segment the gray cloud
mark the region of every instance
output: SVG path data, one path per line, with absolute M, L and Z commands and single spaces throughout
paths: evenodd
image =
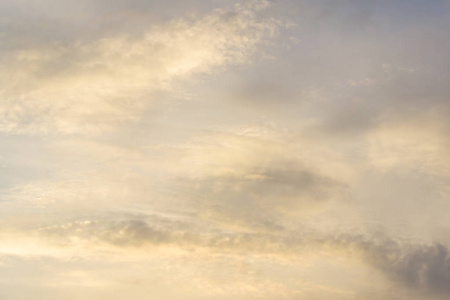
M 299 231 L 280 231 L 276 233 L 242 233 L 218 230 L 210 223 L 199 223 L 195 225 L 158 217 L 147 220 L 140 218 L 125 219 L 114 221 L 110 220 L 88 221 L 73 222 L 68 224 L 43 228 L 39 230 L 40 234 L 59 243 L 65 241 L 66 246 L 76 243 L 73 238 L 89 241 L 92 245 L 104 243 L 120 247 L 174 246 L 186 250 L 198 248 L 208 249 L 217 252 L 227 252 L 238 255 L 247 255 L 253 253 L 272 255 L 289 258 L 299 255 L 304 251 L 338 251 L 354 259 L 360 259 L 398 284 L 420 292 L 429 293 L 433 295 L 450 295 L 450 254 L 447 246 L 440 244 L 425 244 L 413 243 L 377 235 L 338 234 L 334 235 L 327 233 L 323 234 L 307 230 Z
M 288 1 L 278 8 L 280 15 L 289 16 L 296 25 L 286 30 L 280 40 L 284 43 L 272 53 L 278 59 L 257 66 L 246 74 L 246 80 L 233 83 L 240 87 L 236 96 L 254 104 L 257 110 L 263 105 L 278 108 L 293 117 L 314 119 L 322 130 L 332 135 L 339 134 L 352 136 L 369 132 L 387 120 L 399 120 L 417 113 L 438 109 L 443 116 L 448 114 L 449 108 L 447 100 L 450 92 L 447 82 L 450 78 L 448 54 L 450 47 L 450 41 L 447 34 L 449 9 L 447 5 L 440 1 L 431 4 L 421 1 L 392 3 L 363 1 L 344 1 L 340 2 L 320 1 Z M 320 98 L 314 98 L 309 91 L 319 92 Z M 258 90 L 255 86 L 264 87 Z
M 448 247 L 441 244 L 427 245 L 404 245 L 391 241 L 387 241 L 379 245 L 360 245 L 367 256 L 366 259 L 376 268 L 385 273 L 388 277 L 415 289 L 422 290 L 433 293 L 450 295 L 450 257 Z
M 267 163 L 262 155 L 252 168 L 246 171 L 246 175 L 239 175 L 227 174 L 200 179 L 180 179 L 176 181 L 181 191 L 185 191 L 188 196 L 198 209 L 200 215 L 217 221 L 221 220 L 226 223 L 240 222 L 252 226 L 277 229 L 276 221 L 286 214 L 304 213 L 312 208 L 319 207 L 346 189 L 344 184 L 308 169 L 295 161 L 284 161 L 275 159 Z

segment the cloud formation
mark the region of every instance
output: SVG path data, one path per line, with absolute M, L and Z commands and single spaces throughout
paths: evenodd
M 313 252 L 322 251 L 334 253 L 338 255 L 343 254 L 354 259 L 358 259 L 367 264 L 385 276 L 387 280 L 392 280 L 413 290 L 439 296 L 448 296 L 450 292 L 448 285 L 450 278 L 450 257 L 448 247 L 441 244 L 419 244 L 390 238 L 385 236 L 353 234 L 349 233 L 332 235 L 305 230 L 292 232 L 280 231 L 271 234 L 251 233 L 232 233 L 212 227 L 208 229 L 203 225 L 194 226 L 181 222 L 154 216 L 150 222 L 137 218 L 118 221 L 87 221 L 75 222 L 58 226 L 39 229 L 40 235 L 58 243 L 65 247 L 72 247 L 83 241 L 88 241 L 88 247 L 105 244 L 120 248 L 125 247 L 141 248 L 154 247 L 175 247 L 188 252 L 203 249 L 211 253 L 228 253 L 239 256 L 253 254 L 274 256 L 282 259 L 295 260 L 296 256 L 309 255 Z
M 384 1 L 273 0 L 63 1 L 0 1 L 0 221 L 0 298 L 9 300 L 32 299 L 147 299 L 192 300 L 219 299 L 256 300 L 292 299 L 445 300 L 450 294 L 449 155 L 449 44 L 448 35 L 450 8 L 446 1 Z
M 48 45 L 30 46 L 4 53 L 0 76 L 2 82 L 1 93 L 2 132 L 76 133 L 102 130 L 121 122 L 135 120 L 147 106 L 154 92 L 160 89 L 169 88 L 173 80 L 185 78 L 194 73 L 210 73 L 215 68 L 232 64 L 243 63 L 254 51 L 256 45 L 265 36 L 275 30 L 276 23 L 270 19 L 261 19 L 250 7 L 239 6 L 232 11 L 218 10 L 202 18 L 178 20 L 162 25 L 155 25 L 141 36 L 137 37 L 124 34 L 92 41 L 53 42 Z

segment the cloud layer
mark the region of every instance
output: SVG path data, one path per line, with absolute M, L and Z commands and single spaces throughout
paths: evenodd
M 0 298 L 8 300 L 32 299 L 143 299 L 153 298 L 198 300 L 213 299 L 291 299 L 444 300 L 450 296 L 449 156 L 448 88 L 449 74 L 448 4 L 443 1 L 356 1 L 262 0 L 78 1 L 5 1 L 0 1 L 0 239 Z

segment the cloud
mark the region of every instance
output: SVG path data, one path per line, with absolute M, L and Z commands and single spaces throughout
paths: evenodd
M 175 213 L 180 216 L 193 215 L 207 222 L 213 222 L 220 227 L 251 231 L 279 230 L 287 223 L 309 215 L 317 215 L 334 205 L 342 205 L 348 202 L 346 195 L 354 176 L 353 167 L 327 148 L 301 136 L 284 135 L 265 127 L 249 128 L 244 127 L 223 132 L 214 131 L 200 134 L 188 142 L 170 145 L 152 145 L 138 148 L 95 141 L 77 140 L 61 141 L 48 145 L 47 156 L 51 158 L 41 162 L 47 166 L 57 166 L 56 170 L 45 178 L 17 185 L 4 192 L 3 215 L 14 214 L 30 221 L 48 215 L 47 223 L 96 214 L 98 207 L 102 207 L 105 213 L 114 211 L 134 213 L 139 210 L 150 212 Z M 65 153 L 71 153 L 70 160 L 66 159 Z
M 86 299 L 146 298 L 149 294 L 166 299 L 439 299 L 449 298 L 450 272 L 447 224 L 449 167 L 448 110 L 449 79 L 447 7 L 423 1 L 343 1 L 217 1 L 197 0 L 141 1 L 103 0 L 72 2 L 49 0 L 33 3 L 0 1 L 0 108 L 1 154 L 0 229 L 0 267 L 2 292 L 6 298 L 27 298 L 30 293 L 50 300 L 87 291 Z M 378 225 L 384 236 L 370 233 Z M 18 296 L 13 289 L 27 290 Z
M 374 237 L 348 236 L 341 239 L 341 243 L 350 247 L 356 247 L 361 253 L 364 261 L 381 272 L 389 279 L 417 291 L 440 295 L 450 295 L 450 290 L 449 286 L 450 278 L 450 256 L 448 247 L 439 243 L 433 244 L 426 244 L 412 243 L 385 237 Z
M 297 264 L 299 259 L 328 259 L 336 262 L 338 257 L 346 257 L 352 264 L 360 262 L 384 276 L 387 285 L 377 285 L 377 293 L 401 297 L 415 292 L 418 299 L 439 299 L 450 294 L 448 283 L 450 279 L 450 256 L 448 247 L 441 244 L 423 244 L 376 234 L 341 233 L 337 230 L 333 232 L 329 230 L 323 232 L 305 229 L 292 229 L 285 228 L 274 231 L 254 232 L 246 232 L 224 228 L 216 223 L 194 217 L 181 219 L 177 216 L 159 215 L 108 215 L 103 218 L 87 220 L 77 220 L 67 223 L 55 222 L 37 229 L 16 231 L 8 234 L 8 229 L 4 228 L 1 235 L 2 245 L 1 253 L 29 257 L 50 255 L 56 258 L 66 259 L 75 255 L 85 259 L 93 259 L 101 252 L 104 261 L 109 259 L 116 260 L 116 256 L 125 253 L 128 261 L 138 261 L 146 257 L 151 253 L 165 253 L 170 261 L 175 259 L 174 253 L 198 256 L 215 261 L 221 255 L 229 256 L 233 260 L 254 257 L 269 259 L 272 267 L 288 262 Z M 313 262 L 309 272 L 324 270 L 319 262 Z M 344 291 L 333 291 L 329 284 L 325 289 L 330 296 L 336 293 L 345 295 Z M 19 251 L 14 242 L 27 246 L 28 251 Z M 357 264 L 349 269 L 354 270 L 361 267 Z M 286 289 L 289 294 L 294 290 Z M 393 289 L 390 293 L 386 288 Z M 319 290 L 313 290 L 320 295 Z
M 101 131 L 122 122 L 136 120 L 145 109 L 155 90 L 169 88 L 173 80 L 185 78 L 193 74 L 212 72 L 214 68 L 240 63 L 245 63 L 263 37 L 275 29 L 275 21 L 258 17 L 256 13 L 244 6 L 238 6 L 234 11 L 217 10 L 203 18 L 175 20 L 165 24 L 152 26 L 143 36 L 138 37 L 124 34 L 91 41 L 76 40 L 60 43 L 55 41 L 47 45 L 36 46 L 28 45 L 16 50 L 2 53 L 0 97 L 1 131 L 17 133 L 72 133 Z
M 88 240 L 91 245 L 106 243 L 118 247 L 149 247 L 161 246 L 178 247 L 189 251 L 201 248 L 218 253 L 222 252 L 240 256 L 251 254 L 274 255 L 281 258 L 291 259 L 309 252 L 325 251 L 323 255 L 328 252 L 343 253 L 353 260 L 359 259 L 382 273 L 389 280 L 393 280 L 402 286 L 421 292 L 439 295 L 450 295 L 450 255 L 448 247 L 441 244 L 422 244 L 393 239 L 382 235 L 334 234 L 309 231 L 293 231 L 285 230 L 274 233 L 244 233 L 224 231 L 200 223 L 193 227 L 178 221 L 171 221 L 166 218 L 154 217 L 148 221 L 137 218 L 131 219 L 75 222 L 59 226 L 40 228 L 39 233 L 60 243 L 64 241 L 73 246 L 80 240 Z
M 412 114 L 396 120 L 385 122 L 366 136 L 369 142 L 368 155 L 369 161 L 375 166 L 383 170 L 389 170 L 396 169 L 404 172 L 414 170 L 414 172 L 427 173 L 436 176 L 448 177 L 450 167 L 447 153 L 449 148 L 448 131 L 447 122 L 441 112 L 434 110 Z
M 349 178 L 352 171 L 344 162 L 323 164 L 322 159 L 331 154 L 312 142 L 298 136 L 295 142 L 282 135 L 271 136 L 262 129 L 242 129 L 236 132 L 211 132 L 198 137 L 188 143 L 174 147 L 163 147 L 168 161 L 166 165 L 173 178 L 169 184 L 189 205 L 200 217 L 220 223 L 224 226 L 236 226 L 249 229 L 276 230 L 283 219 L 297 217 L 320 210 L 332 201 L 338 202 L 344 198 Z
M 259 65 L 243 79 L 237 80 L 234 98 L 240 98 L 241 103 L 253 103 L 256 110 L 266 106 L 265 113 L 270 113 L 275 118 L 287 118 L 304 122 L 307 118 L 316 124 L 317 128 L 333 137 L 361 138 L 384 123 L 414 116 L 419 112 L 428 113 L 437 110 L 443 120 L 448 113 L 448 96 L 450 92 L 447 83 L 450 77 L 448 60 L 443 59 L 449 51 L 450 46 L 444 24 L 448 23 L 448 6 L 442 3 L 427 5 L 422 1 L 396 3 L 361 1 L 357 3 L 347 2 L 332 3 L 325 1 L 301 1 L 286 1 L 279 8 L 285 17 L 297 25 L 282 32 L 281 46 L 272 54 L 277 58 L 270 63 Z M 291 38 L 299 39 L 297 43 L 285 42 Z M 313 91 L 321 97 L 313 96 Z
M 232 174 L 201 179 L 178 179 L 175 183 L 181 186 L 181 190 L 186 190 L 188 196 L 193 203 L 197 203 L 200 215 L 206 218 L 229 225 L 233 223 L 266 228 L 277 228 L 276 224 L 271 224 L 282 216 L 291 215 L 301 215 L 323 205 L 341 193 L 346 188 L 343 184 L 309 170 L 300 164 L 288 161 L 276 161 L 271 165 L 262 165 L 250 170 L 248 174 L 241 177 Z

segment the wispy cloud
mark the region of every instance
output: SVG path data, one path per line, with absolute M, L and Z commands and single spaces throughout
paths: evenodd
M 109 36 L 93 41 L 54 42 L 50 45 L 26 46 L 21 49 L 4 53 L 0 76 L 2 83 L 1 91 L 2 103 L 0 108 L 2 115 L 1 128 L 2 132 L 73 133 L 96 131 L 109 128 L 120 122 L 134 120 L 140 116 L 156 90 L 169 88 L 173 80 L 185 78 L 189 75 L 197 73 L 211 73 L 215 68 L 233 64 L 244 63 L 254 51 L 257 44 L 261 39 L 274 31 L 277 23 L 271 19 L 261 18 L 248 6 L 239 6 L 233 11 L 218 10 L 201 18 L 176 20 L 162 25 L 155 25 L 140 37 L 123 34 L 119 36 Z
M 0 230 L 0 299 L 149 299 L 189 300 L 212 299 L 293 299 L 444 300 L 450 296 L 449 169 L 449 51 L 449 5 L 441 1 L 327 1 L 267 0 L 68 1 L 0 1 Z

